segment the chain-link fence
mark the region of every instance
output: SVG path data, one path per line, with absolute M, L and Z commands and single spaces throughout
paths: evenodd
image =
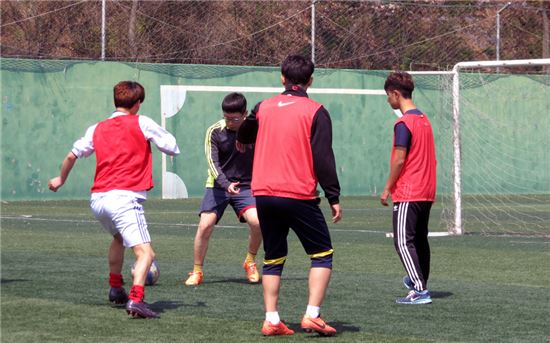
M 514 1 L 509 4 L 501 1 L 222 1 L 1 1 L 1 56 L 7 57 L 58 59 L 102 59 L 135 62 L 267 66 L 276 66 L 290 53 L 301 53 L 312 57 L 319 67 L 365 69 L 446 70 L 457 62 L 468 60 L 523 59 L 550 57 L 549 36 L 550 1 Z M 500 25 L 499 39 L 497 39 L 497 12 Z

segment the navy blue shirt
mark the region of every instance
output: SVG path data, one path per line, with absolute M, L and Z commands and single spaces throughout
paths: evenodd
M 404 123 L 400 121 L 394 128 L 395 141 L 394 146 L 406 147 L 408 151 L 411 144 L 411 138 L 412 136 L 410 131 Z M 416 109 L 412 109 L 405 112 L 404 115 L 406 114 L 419 115 L 424 114 L 420 110 Z

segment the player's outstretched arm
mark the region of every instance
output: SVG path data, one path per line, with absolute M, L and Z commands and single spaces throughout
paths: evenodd
M 140 115 L 139 118 L 139 124 L 146 139 L 154 143 L 158 150 L 168 155 L 173 156 L 179 155 L 180 151 L 174 136 L 150 118 L 146 116 Z
M 56 192 L 64 184 L 70 173 L 77 159 L 76 155 L 70 151 L 63 161 L 60 173 L 60 175 L 49 180 L 48 186 L 51 191 Z

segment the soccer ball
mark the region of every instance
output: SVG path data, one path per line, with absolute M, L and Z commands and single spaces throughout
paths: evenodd
M 150 286 L 150 285 L 154 285 L 157 281 L 160 275 L 160 270 L 156 262 L 156 260 L 153 260 L 149 271 L 147 274 L 145 281 L 145 285 Z M 131 269 L 131 273 L 132 277 L 134 276 L 135 264 L 135 262 Z

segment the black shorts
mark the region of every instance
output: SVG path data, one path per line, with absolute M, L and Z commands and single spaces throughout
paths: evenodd
M 290 227 L 295 232 L 307 254 L 314 258 L 318 254 L 322 256 L 333 252 L 329 231 L 324 217 L 319 207 L 320 199 L 306 200 L 267 196 L 257 196 L 256 200 L 258 215 L 260 222 L 262 232 L 265 255 L 265 260 L 273 260 L 286 257 L 288 252 L 287 237 Z

